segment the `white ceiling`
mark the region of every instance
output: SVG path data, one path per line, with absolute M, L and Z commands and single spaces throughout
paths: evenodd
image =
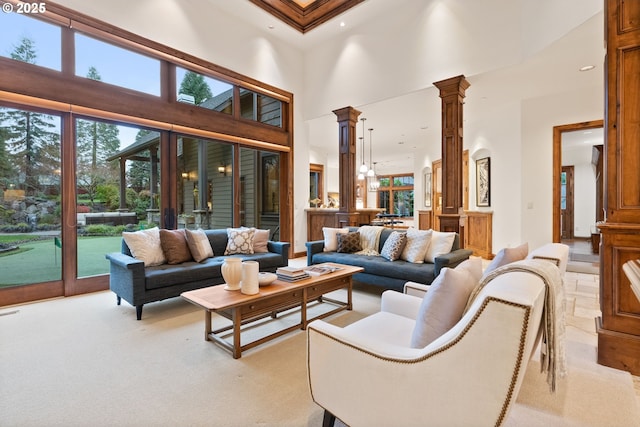
M 499 48 L 506 52 L 487 52 L 486 47 L 477 51 L 490 57 L 496 68 L 473 74 L 464 74 L 472 85 L 467 91 L 464 109 L 465 119 L 472 120 L 512 99 L 524 100 L 577 87 L 602 87 L 604 48 L 602 5 L 600 0 L 582 0 L 580 12 L 568 10 L 576 1 L 530 0 L 479 0 L 458 0 L 444 3 L 460 17 L 461 28 L 468 24 L 472 44 L 474 38 L 499 40 L 503 37 L 519 37 L 517 43 L 504 42 Z M 359 104 L 349 100 L 332 108 L 351 105 L 362 112 L 367 119 L 365 126 L 365 154 L 369 154 L 369 127 L 373 128 L 373 151 L 379 174 L 413 171 L 415 155 L 425 141 L 440 143 L 440 102 L 437 91 L 430 83 L 421 88 Z M 207 0 L 212 7 L 218 8 L 300 50 L 304 55 L 343 40 L 346 44 L 350 34 L 372 34 L 371 26 L 378 30 L 377 36 L 384 43 L 385 33 L 401 31 L 399 15 L 440 5 L 443 0 L 367 0 L 306 34 L 302 34 L 248 1 Z M 327 159 L 337 159 L 337 125 L 331 108 L 323 107 L 321 113 L 305 109 L 305 121 L 316 137 L 310 139 L 311 149 L 327 153 Z M 518 44 L 517 61 L 506 48 Z M 595 65 L 596 69 L 586 72 L 577 71 L 582 65 Z M 505 25 L 483 25 L 477 21 L 501 22 Z M 430 64 L 434 75 L 438 75 L 437 64 Z M 363 136 L 360 122 L 357 127 L 357 137 Z M 388 76 L 402 79 L 400 68 L 398 76 Z M 336 144 L 325 144 L 334 139 Z M 443 68 L 447 58 L 443 56 Z

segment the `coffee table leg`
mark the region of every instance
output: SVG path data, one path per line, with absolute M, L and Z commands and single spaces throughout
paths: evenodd
M 238 308 L 233 308 L 232 311 L 233 333 L 233 356 L 236 360 L 241 357 L 241 342 L 240 338 L 241 326 L 241 316 Z
M 347 289 L 347 310 L 352 310 L 352 291 L 353 283 L 351 279 L 350 278 L 349 283 Z
M 205 310 L 205 341 L 209 341 L 209 335 L 212 331 L 212 323 L 211 312 L 207 310 Z

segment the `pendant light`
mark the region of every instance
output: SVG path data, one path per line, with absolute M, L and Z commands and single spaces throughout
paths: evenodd
M 361 155 L 363 162 L 363 167 L 364 165 L 364 137 L 359 137 L 359 138 L 361 141 L 362 150 Z M 363 172 L 362 171 L 362 167 L 361 167 L 357 178 L 359 179 L 357 180 L 364 180 L 365 178 L 365 176 Z
M 361 151 L 362 157 L 362 163 L 359 169 L 360 174 L 362 174 L 363 178 L 361 179 L 364 179 L 364 174 L 368 173 L 368 169 L 365 163 L 364 146 L 364 138 L 365 122 L 366 118 L 361 118 L 362 124 L 362 146 L 362 153 Z
M 369 128 L 370 138 L 370 168 L 367 172 L 367 176 L 370 177 L 374 177 L 375 175 L 373 164 L 372 153 L 372 134 L 373 128 Z

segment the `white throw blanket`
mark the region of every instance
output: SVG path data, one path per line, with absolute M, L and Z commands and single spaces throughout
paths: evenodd
M 542 316 L 542 336 L 540 364 L 542 372 L 547 372 L 547 381 L 552 391 L 556 390 L 556 378 L 566 376 L 566 357 L 564 344 L 565 334 L 565 309 L 566 305 L 563 280 L 559 270 L 554 264 L 548 261 L 537 259 L 529 259 L 508 264 L 494 270 L 481 280 L 470 296 L 465 312 L 467 311 L 474 300 L 484 286 L 497 276 L 512 271 L 520 271 L 532 273 L 540 277 L 545 284 L 546 288 L 545 298 Z
M 371 255 L 375 256 L 379 255 L 378 249 L 380 236 L 382 231 L 385 228 L 381 226 L 361 226 L 358 230 L 360 234 L 360 238 L 362 249 L 361 251 L 355 252 L 355 254 L 362 255 Z

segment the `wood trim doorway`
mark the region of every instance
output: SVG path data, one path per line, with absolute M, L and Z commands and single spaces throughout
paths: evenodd
M 561 243 L 561 207 L 560 180 L 562 168 L 562 133 L 567 132 L 597 128 L 605 126 L 603 119 L 585 122 L 563 125 L 553 127 L 553 189 L 552 224 L 553 229 L 552 234 L 553 243 Z

